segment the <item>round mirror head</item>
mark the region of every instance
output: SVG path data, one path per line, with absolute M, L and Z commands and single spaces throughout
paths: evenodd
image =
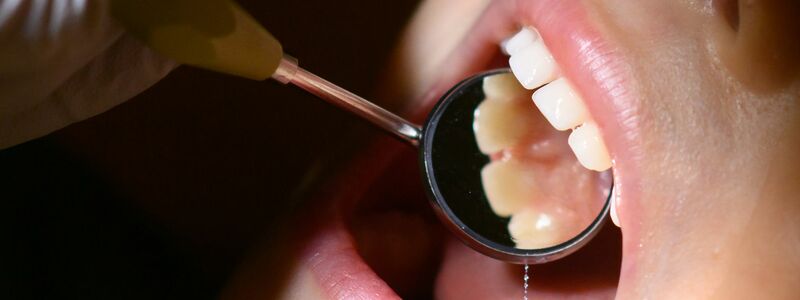
M 462 81 L 445 94 L 434 108 L 424 126 L 420 146 L 420 161 L 429 196 L 438 215 L 445 225 L 470 247 L 488 256 L 508 262 L 537 264 L 561 258 L 575 251 L 584 245 L 600 230 L 608 215 L 612 183 L 610 171 L 596 172 L 582 167 L 566 142 L 570 131 L 556 131 L 543 117 L 531 100 L 532 91 L 523 90 L 507 68 L 482 73 Z

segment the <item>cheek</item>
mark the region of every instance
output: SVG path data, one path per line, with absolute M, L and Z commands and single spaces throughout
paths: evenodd
M 606 31 L 608 36 L 619 42 L 627 48 L 653 47 L 665 43 L 665 39 L 669 39 L 673 37 L 682 35 L 686 32 L 696 31 L 695 16 L 699 10 L 677 1 L 651 1 L 647 0 L 639 1 L 609 0 L 586 3 L 594 9 L 590 9 L 594 18 L 602 29 Z
M 709 29 L 714 16 L 709 10 L 676 1 L 603 1 L 598 3 L 593 11 L 602 32 L 620 48 L 635 75 L 635 89 L 642 95 L 639 116 L 642 127 L 642 141 L 641 150 L 643 185 L 646 192 L 642 200 L 654 220 L 668 212 L 676 216 L 691 211 L 704 211 L 689 206 L 710 204 L 689 199 L 703 199 L 703 195 L 714 195 L 720 198 L 746 187 L 756 172 L 748 172 L 760 168 L 758 150 L 752 145 L 762 145 L 775 137 L 768 132 L 775 126 L 751 122 L 755 118 L 778 116 L 778 112 L 773 108 L 751 101 L 756 98 L 732 77 L 715 52 Z M 719 176 L 721 170 L 730 170 L 730 174 L 746 174 L 738 177 L 742 182 L 724 185 L 726 179 Z
M 597 21 L 605 35 L 617 45 L 635 75 L 634 88 L 639 92 L 641 105 L 640 117 L 644 130 L 649 133 L 643 138 L 651 142 L 661 142 L 671 144 L 680 144 L 684 141 L 694 143 L 688 135 L 696 135 L 702 138 L 705 129 L 711 124 L 720 124 L 725 127 L 726 103 L 719 99 L 728 99 L 722 74 L 715 65 L 715 59 L 708 51 L 708 43 L 702 30 L 704 18 L 702 9 L 677 1 L 604 1 L 615 4 L 593 10 Z M 655 148 L 662 148 L 669 145 L 659 145 Z
M 736 79 L 748 88 L 763 93 L 773 93 L 794 84 L 800 77 L 800 39 L 796 38 L 800 35 L 800 3 L 793 1 L 747 1 L 725 0 L 724 5 L 714 6 L 715 20 L 711 25 L 714 45 L 724 65 Z

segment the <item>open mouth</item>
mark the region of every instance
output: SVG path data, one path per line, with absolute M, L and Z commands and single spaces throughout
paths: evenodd
M 308 221 L 297 227 L 298 246 L 291 259 L 299 261 L 289 273 L 282 294 L 293 298 L 380 299 L 390 298 L 489 299 L 522 299 L 522 267 L 501 262 L 477 253 L 450 236 L 435 218 L 421 185 L 415 149 L 386 137 L 378 139 L 364 149 L 350 165 L 316 195 L 319 200 L 305 210 L 301 219 Z M 508 66 L 508 58 L 500 52 L 499 44 L 522 26 L 534 26 L 554 59 L 551 74 L 532 85 L 518 74 L 532 70 L 514 71 L 525 87 L 550 86 L 552 91 L 568 80 L 568 88 L 581 96 L 587 115 L 563 124 L 549 120 L 547 109 L 537 104 L 553 126 L 582 132 L 584 141 L 596 136 L 607 153 L 605 158 L 597 158 L 595 148 L 584 154 L 572 147 L 583 165 L 591 169 L 602 169 L 612 164 L 615 178 L 616 210 L 622 228 L 636 227 L 630 221 L 630 215 L 635 213 L 636 185 L 633 181 L 636 161 L 630 150 L 637 144 L 637 121 L 632 116 L 636 106 L 631 92 L 625 86 L 627 80 L 625 67 L 611 48 L 591 26 L 589 18 L 579 3 L 570 1 L 503 1 L 488 8 L 468 35 L 444 63 L 451 67 L 444 71 L 425 98 L 414 104 L 411 114 L 419 121 L 448 87 L 478 71 Z M 564 259 L 543 265 L 532 266 L 529 297 L 566 296 L 612 298 L 619 279 L 621 264 L 621 244 L 619 230 L 607 225 L 600 234 L 584 248 Z M 531 58 L 512 53 L 511 69 L 530 68 Z

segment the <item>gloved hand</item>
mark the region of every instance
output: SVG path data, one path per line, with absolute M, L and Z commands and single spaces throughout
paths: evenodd
M 141 92 L 161 79 L 178 65 L 174 62 L 157 54 L 126 33 L 110 16 L 109 3 L 105 0 L 0 0 L 0 150 L 44 135 L 107 110 Z

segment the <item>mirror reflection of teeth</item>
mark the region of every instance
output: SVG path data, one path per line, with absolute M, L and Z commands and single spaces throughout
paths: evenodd
M 538 94 L 543 101 L 555 97 L 565 98 L 556 109 L 575 109 L 570 113 L 557 116 L 558 122 L 564 123 L 564 129 L 577 128 L 569 137 L 564 133 L 547 129 L 547 123 L 554 123 L 548 117 L 543 118 L 535 112 L 536 105 L 530 101 L 532 93 L 521 86 L 514 75 L 507 73 L 486 77 L 483 83 L 485 98 L 476 110 L 473 126 L 476 141 L 481 151 L 492 157 L 492 161 L 481 170 L 481 176 L 483 187 L 490 207 L 497 216 L 510 218 L 507 229 L 517 248 L 530 249 L 553 246 L 578 234 L 597 215 L 599 208 L 587 203 L 585 199 L 593 199 L 594 195 L 588 187 L 593 185 L 593 172 L 589 172 L 586 166 L 596 169 L 600 168 L 603 160 L 594 149 L 598 147 L 597 143 L 602 141 L 582 102 L 566 80 L 562 78 L 556 79 L 549 88 Z M 575 160 L 567 149 L 589 160 Z M 564 180 L 570 183 L 566 186 Z
M 497 75 L 485 77 L 483 81 L 482 87 L 486 100 L 505 101 L 513 101 L 522 102 L 527 101 L 526 96 L 526 91 L 519 83 L 514 80 L 513 74 L 507 73 L 503 73 Z
M 596 124 L 591 118 L 585 103 L 578 93 L 566 78 L 559 77 L 559 68 L 542 39 L 535 35 L 528 33 L 535 30 L 526 27 L 505 43 L 505 52 L 510 53 L 509 64 L 513 73 L 522 86 L 528 89 L 540 88 L 532 95 L 533 102 L 551 125 L 558 130 L 575 129 L 570 136 L 570 145 L 579 162 L 588 169 L 598 171 L 605 171 L 611 167 L 611 160 Z
M 537 198 L 546 193 L 540 190 L 541 183 L 537 173 L 542 171 L 541 160 L 551 160 L 558 159 L 560 150 L 564 150 L 566 146 L 554 147 L 554 142 L 565 143 L 566 139 L 550 138 L 536 139 L 537 135 L 542 135 L 536 128 L 542 124 L 528 99 L 531 93 L 521 87 L 512 74 L 507 73 L 484 78 L 483 86 L 486 97 L 476 110 L 473 127 L 477 143 L 484 154 L 494 155 L 495 159 L 484 167 L 481 172 L 482 183 L 490 207 L 497 216 L 512 218 L 507 228 L 517 247 L 525 249 L 551 246 L 566 239 L 552 212 L 532 211 L 532 205 L 541 206 L 551 200 Z
M 509 233 L 516 244 L 516 248 L 527 249 L 540 249 L 557 244 L 562 241 L 564 234 L 560 232 L 561 224 L 560 219 L 544 212 L 540 212 L 532 208 L 526 208 L 511 217 L 508 226 Z
M 518 84 L 512 79 L 503 81 L 489 78 L 500 76 L 492 76 L 484 80 L 484 88 L 489 87 L 486 100 L 481 103 L 475 111 L 473 126 L 479 148 L 484 154 L 494 154 L 504 149 L 512 147 L 524 140 L 528 139 L 535 133 L 530 129 L 536 126 L 536 115 L 527 99 L 525 90 L 520 89 Z M 515 86 L 521 93 L 512 89 L 501 90 L 505 85 Z
M 482 181 L 485 192 L 491 208 L 495 214 L 501 217 L 508 217 L 520 211 L 529 203 L 534 200 L 535 196 L 540 194 L 536 180 L 535 169 L 524 163 L 514 159 L 494 161 L 485 166 L 481 173 Z

